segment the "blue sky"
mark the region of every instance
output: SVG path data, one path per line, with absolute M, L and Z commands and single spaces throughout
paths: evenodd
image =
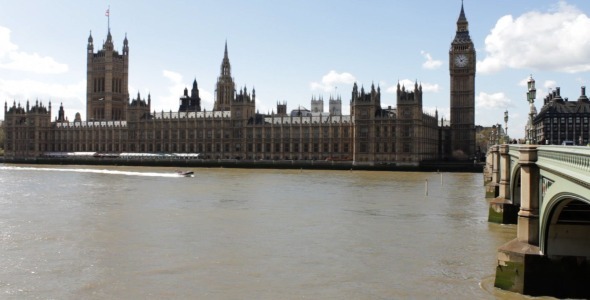
M 106 9 L 110 6 L 110 24 L 115 46 L 120 51 L 126 33 L 129 41 L 130 53 L 129 91 L 131 95 L 151 93 L 153 110 L 178 110 L 178 99 L 195 78 L 198 82 L 204 108 L 212 110 L 215 87 L 226 39 L 234 78 L 238 87 L 256 88 L 257 108 L 261 113 L 276 110 L 277 101 L 286 101 L 290 110 L 300 105 L 309 107 L 312 96 L 325 98 L 338 95 L 343 99 L 343 112 L 347 114 L 353 82 L 368 87 L 373 83 L 382 89 L 382 106 L 395 106 L 395 86 L 398 81 L 410 87 L 416 79 L 424 86 L 424 110 L 431 112 L 437 107 L 440 115 L 449 118 L 449 92 L 448 51 L 454 37 L 461 4 L 460 0 L 422 0 L 404 1 L 382 0 L 221 1 L 22 1 L 0 0 L 0 98 L 2 102 L 52 101 L 53 118 L 61 102 L 70 121 L 78 111 L 85 120 L 86 44 L 91 30 L 97 49 L 107 35 Z M 504 111 L 509 110 L 508 133 L 513 137 L 523 137 L 528 110 L 525 82 L 531 73 L 536 80 L 538 92 L 536 107 L 540 110 L 542 98 L 552 89 L 560 86 L 562 96 L 577 100 L 582 85 L 588 85 L 590 64 L 590 1 L 584 0 L 464 0 L 465 11 L 470 27 L 470 34 L 477 51 L 476 102 L 476 124 L 487 126 L 503 122 Z M 5 117 L 1 109 L 0 120 Z

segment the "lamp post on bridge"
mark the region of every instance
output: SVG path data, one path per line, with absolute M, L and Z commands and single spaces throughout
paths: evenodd
M 507 109 L 504 113 L 505 129 L 505 143 L 509 144 L 510 143 L 508 133 L 508 120 L 509 118 L 508 111 Z
M 496 126 L 497 125 L 493 125 L 491 131 L 490 130 L 489 145 L 490 147 L 494 145 L 495 145 Z
M 533 118 L 536 110 L 534 105 L 534 101 L 536 97 L 535 81 L 531 75 L 527 82 L 528 91 L 527 92 L 527 100 L 529 103 L 529 118 L 526 135 L 527 135 L 526 144 L 536 144 L 536 138 L 534 135 L 534 127 Z

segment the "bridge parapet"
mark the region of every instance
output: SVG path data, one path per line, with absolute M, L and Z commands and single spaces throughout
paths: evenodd
M 574 147 L 552 146 L 540 146 L 538 152 L 538 163 L 539 167 L 548 172 L 558 174 L 589 188 L 590 184 L 587 179 L 590 171 L 590 148 L 586 147 Z

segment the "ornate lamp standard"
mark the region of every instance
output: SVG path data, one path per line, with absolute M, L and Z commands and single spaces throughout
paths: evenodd
M 536 97 L 536 93 L 535 82 L 531 75 L 527 82 L 528 89 L 527 96 L 527 100 L 529 103 L 529 118 L 527 134 L 527 139 L 526 144 L 536 144 L 536 138 L 534 135 L 534 131 L 533 118 L 536 110 L 534 105 L 534 101 Z
M 496 126 L 497 125 L 493 125 L 491 131 L 490 130 L 489 145 L 490 147 L 494 145 L 495 143 Z
M 509 117 L 507 109 L 504 113 L 505 129 L 505 143 L 509 144 L 510 143 L 508 133 L 508 125 L 507 125 Z
M 496 141 L 495 139 L 495 144 L 498 145 L 501 143 L 502 137 L 502 128 L 500 123 L 497 123 L 496 126 L 496 137 L 495 135 Z

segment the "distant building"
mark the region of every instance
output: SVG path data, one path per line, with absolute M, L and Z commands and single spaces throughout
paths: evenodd
M 371 165 L 376 163 L 415 164 L 429 160 L 456 159 L 463 160 L 475 157 L 474 93 L 475 89 L 475 51 L 469 35 L 468 24 L 462 5 L 455 36 L 449 53 L 450 65 L 450 122 L 438 118 L 437 112 L 433 115 L 423 112 L 423 87 L 417 82 L 408 87 L 397 84 L 395 108 L 381 106 L 381 88 L 372 84 L 368 90 L 354 82 L 350 100 L 350 115 L 342 115 L 342 100 L 340 96 L 330 97 L 328 111 L 325 111 L 323 98 L 311 97 L 311 110 L 300 105 L 288 114 L 287 102 L 277 102 L 276 113 L 261 114 L 256 111 L 256 92 L 245 87 L 236 89 L 226 43 L 217 81 L 213 109 L 209 111 L 202 107 L 196 78 L 190 92 L 186 87 L 179 100 L 178 111 L 151 111 L 151 95 L 144 98 L 138 93 L 135 99 L 129 99 L 128 85 L 129 43 L 125 36 L 121 53 L 114 49 L 110 28 L 103 47 L 95 53 L 92 35 L 87 40 L 87 121 L 82 121 L 78 113 L 73 121 L 67 120 L 62 104 L 55 120 L 51 121 L 51 103 L 46 107 L 40 102 L 23 107 L 15 102 L 9 107 L 5 102 L 5 158 L 33 158 L 57 152 L 140 153 L 199 153 L 199 157 L 213 159 L 296 160 L 349 160 L 357 164 Z
M 538 144 L 547 144 L 560 145 L 566 142 L 573 142 L 574 145 L 587 145 L 590 141 L 589 118 L 590 120 L 590 103 L 589 99 L 586 95 L 586 89 L 582 86 L 580 95 L 576 101 L 569 101 L 568 98 L 562 98 L 559 86 L 543 99 L 543 106 L 534 119 L 534 133 Z

